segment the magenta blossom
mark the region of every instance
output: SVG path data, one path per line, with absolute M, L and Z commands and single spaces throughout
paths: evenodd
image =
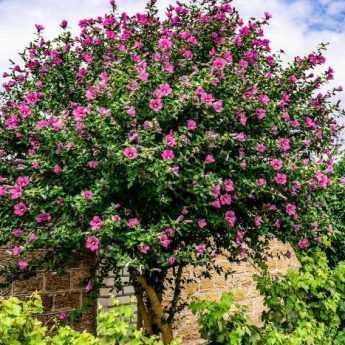
M 234 227 L 236 223 L 237 218 L 234 211 L 230 210 L 225 213 L 225 219 L 229 225 L 229 226 Z
M 165 160 L 170 160 L 174 159 L 175 156 L 174 151 L 170 150 L 171 149 L 167 149 L 165 150 L 161 153 L 161 156 L 164 161 Z
M 84 191 L 83 193 L 83 197 L 87 200 L 92 199 L 93 195 L 94 194 L 90 191 Z
M 146 254 L 150 251 L 150 246 L 146 244 L 139 244 L 137 247 L 140 253 L 145 255 Z
M 296 205 L 289 203 L 288 203 L 286 207 L 286 213 L 290 216 L 294 218 L 296 218 L 297 214 L 296 207 Z
M 150 109 L 154 111 L 154 112 L 158 112 L 163 108 L 163 104 L 161 99 L 159 98 L 154 98 L 156 99 L 151 99 L 149 103 L 149 105 Z
M 18 228 L 17 228 L 13 230 L 12 233 L 14 237 L 20 237 L 24 234 L 23 233 L 22 229 Z
M 18 267 L 20 271 L 24 271 L 26 270 L 28 266 L 28 262 L 24 260 L 23 261 L 22 259 L 18 261 Z
M 261 188 L 266 186 L 266 180 L 264 178 L 260 178 L 256 180 L 256 186 L 260 188 Z
M 192 131 L 196 129 L 197 129 L 197 124 L 195 120 L 191 119 L 190 119 L 188 120 L 187 121 L 187 129 Z
M 207 155 L 204 161 L 206 164 L 211 164 L 215 162 L 215 159 L 213 155 L 211 154 L 207 154 Z
M 37 223 L 41 223 L 50 222 L 51 220 L 51 215 L 48 213 L 44 212 L 39 214 L 35 217 L 35 219 Z
M 137 149 L 134 147 L 128 147 L 123 150 L 123 155 L 127 158 L 131 160 L 133 160 L 137 158 L 138 154 Z
M 25 203 L 23 202 L 21 202 L 17 204 L 14 207 L 14 214 L 19 217 L 24 216 L 27 211 L 27 207 Z
M 196 245 L 196 252 L 199 254 L 203 254 L 205 252 L 206 248 L 205 244 L 200 244 Z
M 94 160 L 89 162 L 88 163 L 88 167 L 92 169 L 96 169 L 98 165 L 98 162 Z
M 200 219 L 198 222 L 198 224 L 199 228 L 203 229 L 204 228 L 207 226 L 207 222 L 206 219 L 202 218 L 204 219 Z
M 89 223 L 92 230 L 96 231 L 100 229 L 103 225 L 103 221 L 101 217 L 99 216 L 94 216 L 90 222 L 91 223 Z
M 309 239 L 306 238 L 301 240 L 298 243 L 298 247 L 301 249 L 306 249 L 310 246 L 310 242 Z
M 140 225 L 140 223 L 139 219 L 135 218 L 130 218 L 129 220 L 128 218 L 127 224 L 129 228 L 134 228 L 139 225 Z
M 90 250 L 91 252 L 95 252 L 99 250 L 100 246 L 100 242 L 98 238 L 95 236 L 91 236 L 87 237 L 85 244 L 86 249 Z
M 27 186 L 29 184 L 30 180 L 28 176 L 19 176 L 16 180 L 16 185 L 23 188 Z
M 287 175 L 286 175 L 282 173 L 277 173 L 274 178 L 276 183 L 279 185 L 285 185 L 287 182 Z
M 167 260 L 168 265 L 172 266 L 173 265 L 176 263 L 176 257 L 174 256 L 170 256 Z
M 273 159 L 271 163 L 272 168 L 275 170 L 281 170 L 283 166 L 283 162 L 282 161 L 277 159 Z
M 176 146 L 177 144 L 175 137 L 171 134 L 169 134 L 165 136 L 164 141 L 165 144 L 172 147 Z
M 171 242 L 171 240 L 166 233 L 162 233 L 159 237 L 160 243 L 161 246 L 166 249 L 168 248 Z

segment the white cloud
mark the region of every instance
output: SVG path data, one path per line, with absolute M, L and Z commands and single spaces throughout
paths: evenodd
M 336 84 L 345 84 L 345 69 L 343 65 L 345 58 L 345 31 L 329 29 L 315 30 L 316 24 L 321 23 L 323 28 L 333 28 L 337 22 L 333 13 L 341 11 L 345 2 L 337 0 L 319 0 L 319 4 L 324 4 L 327 15 L 322 17 L 315 9 L 316 0 L 296 0 L 292 1 L 282 0 L 234 0 L 234 4 L 238 7 L 241 13 L 245 18 L 253 16 L 262 16 L 265 11 L 270 11 L 273 15 L 271 25 L 267 30 L 267 36 L 271 39 L 273 49 L 277 50 L 281 48 L 287 52 L 287 58 L 308 53 L 322 41 L 330 42 L 329 50 L 327 54 L 329 64 L 335 67 L 336 73 Z M 58 26 L 62 19 L 67 19 L 76 32 L 79 19 L 101 15 L 109 9 L 108 0 L 25 0 L 0 0 L 0 47 L 1 51 L 0 60 L 0 71 L 4 71 L 8 66 L 8 58 L 16 58 L 17 54 L 32 39 L 35 23 L 43 24 L 46 28 L 45 32 L 48 37 L 54 36 L 59 30 Z M 141 11 L 145 8 L 145 0 L 118 0 L 120 11 L 136 12 Z M 173 0 L 159 0 L 158 3 L 162 11 Z

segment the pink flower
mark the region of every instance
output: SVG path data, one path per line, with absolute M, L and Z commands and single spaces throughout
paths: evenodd
M 91 229 L 95 231 L 100 229 L 102 227 L 103 223 L 103 222 L 102 218 L 98 216 L 94 216 L 90 222 Z
M 35 92 L 30 92 L 32 93 L 28 93 L 25 97 L 25 100 L 27 103 L 28 104 L 34 105 L 39 101 L 40 97 L 39 93 Z
M 93 55 L 90 53 L 84 53 L 82 56 L 83 61 L 87 63 L 88 64 L 92 63 L 94 59 Z
M 223 70 L 227 64 L 227 61 L 225 59 L 221 58 L 216 58 L 213 62 L 213 68 L 217 70 Z
M 29 106 L 25 104 L 21 104 L 19 107 L 20 115 L 21 113 L 22 118 L 26 118 L 30 116 L 32 113 L 32 111 Z
M 295 218 L 297 215 L 296 209 L 296 205 L 289 203 L 288 203 L 286 207 L 286 213 L 290 216 Z
M 310 241 L 307 238 L 300 240 L 298 243 L 299 248 L 303 250 L 303 249 L 307 249 L 310 245 Z
M 127 108 L 127 114 L 133 117 L 136 116 L 136 109 L 132 106 L 131 106 Z
M 176 146 L 177 143 L 175 137 L 171 134 L 169 134 L 165 136 L 164 141 L 165 144 L 172 147 Z
M 18 228 L 17 228 L 13 230 L 12 233 L 14 237 L 21 237 L 23 233 L 22 229 Z
M 282 169 L 283 165 L 283 162 L 282 161 L 277 159 L 273 159 L 271 163 L 272 168 L 277 171 L 281 169 Z
M 98 162 L 94 160 L 93 161 L 89 161 L 88 163 L 88 167 L 92 169 L 96 169 L 98 165 Z
M 12 250 L 12 255 L 14 256 L 18 256 L 23 252 L 24 248 L 21 246 L 15 246 Z
M 129 220 L 128 218 L 127 224 L 129 228 L 133 228 L 139 225 L 140 223 L 140 221 L 136 218 L 130 218 Z
M 138 155 L 137 150 L 135 147 L 128 147 L 123 150 L 123 155 L 127 158 L 131 160 L 132 160 L 136 159 Z
M 236 222 L 237 219 L 234 211 L 230 210 L 225 213 L 225 219 L 230 226 L 233 227 L 235 226 Z
M 159 238 L 160 242 L 160 244 L 163 248 L 167 249 L 169 246 L 171 242 L 171 241 L 167 235 L 168 234 L 162 233 L 164 234 L 161 234 Z
M 260 178 L 256 180 L 256 186 L 260 188 L 266 186 L 266 180 L 264 178 Z
M 214 102 L 213 103 L 212 105 L 215 111 L 215 112 L 219 113 L 223 111 L 223 102 L 222 100 L 218 100 Z
M 100 243 L 99 239 L 95 236 L 90 236 L 88 237 L 87 238 L 85 244 L 86 249 L 88 249 L 92 252 L 94 252 L 98 251 L 99 247 L 100 247 Z
M 26 187 L 29 183 L 29 177 L 25 176 L 19 176 L 16 180 L 16 185 L 23 188 L 24 187 Z
M 261 108 L 257 108 L 255 113 L 258 120 L 263 120 L 266 116 L 266 110 Z
M 30 234 L 29 239 L 28 237 L 29 242 L 33 242 L 37 240 L 38 238 L 38 237 L 35 233 L 31 233 L 33 234 Z
M 196 252 L 199 254 L 203 254 L 205 252 L 206 246 L 203 244 L 198 244 L 200 245 L 196 245 Z
M 67 20 L 62 20 L 60 24 L 60 26 L 62 29 L 66 29 L 68 25 L 68 24 Z
M 340 183 L 345 186 L 345 176 L 344 176 L 340 178 Z
M 72 113 L 75 120 L 78 121 L 82 121 L 89 111 L 88 108 L 81 106 L 77 106 L 73 111 Z
M 258 98 L 259 102 L 263 104 L 264 105 L 266 105 L 270 102 L 270 98 L 266 95 L 260 95 Z
M 236 134 L 235 135 L 235 139 L 241 142 L 242 142 L 246 141 L 247 137 L 247 135 L 245 133 L 241 132 Z
M 164 150 L 161 154 L 162 159 L 165 160 L 172 160 L 175 156 L 174 151 L 170 150 L 171 149 L 168 149 Z
M 94 194 L 90 191 L 84 191 L 83 193 L 83 197 L 87 200 L 92 199 L 93 195 Z
M 199 228 L 203 229 L 204 228 L 207 226 L 207 222 L 206 219 L 200 219 L 198 222 L 198 224 Z
M 62 311 L 63 312 L 59 312 L 58 317 L 59 320 L 62 321 L 63 321 L 67 320 L 68 316 L 68 312 Z
M 232 203 L 232 199 L 230 195 L 228 194 L 224 194 L 220 196 L 219 200 L 221 204 L 221 205 L 225 206 L 223 205 L 230 205 Z
M 148 253 L 150 250 L 150 246 L 146 244 L 139 244 L 137 247 L 140 253 L 144 255 Z
M 61 174 L 62 170 L 62 169 L 57 163 L 53 168 L 53 172 L 56 174 Z
M 28 262 L 24 260 L 19 260 L 18 262 L 18 266 L 20 271 L 24 271 L 26 270 L 28 266 Z
M 211 201 L 211 206 L 213 206 L 215 208 L 221 208 L 221 204 L 219 199 L 214 200 L 212 203 Z
M 167 261 L 167 263 L 171 266 L 175 264 L 176 262 L 176 257 L 174 256 L 170 256 Z
M 10 196 L 11 200 L 14 200 L 20 198 L 22 195 L 22 191 L 21 187 L 17 186 L 13 187 L 15 188 L 12 188 L 10 192 Z
M 88 282 L 85 286 L 84 288 L 86 293 L 90 292 L 92 290 L 93 286 L 92 282 L 90 281 L 88 281 Z
M 121 221 L 121 217 L 118 215 L 114 215 L 111 217 L 112 221 L 116 223 Z
M 35 24 L 35 29 L 36 27 L 37 32 L 40 32 L 44 30 L 45 29 L 43 25 L 39 24 Z
M 208 154 L 205 159 L 204 162 L 207 164 L 211 164 L 215 162 L 215 159 L 213 155 L 212 154 Z
M 280 147 L 284 152 L 289 151 L 290 147 L 290 143 L 289 139 L 285 138 L 280 138 L 279 141 L 279 145 Z
M 263 220 L 261 216 L 256 215 L 255 218 L 254 222 L 256 227 L 258 228 L 262 225 L 263 221 Z
M 159 98 L 170 95 L 172 93 L 172 89 L 168 83 L 164 83 L 160 85 L 159 85 L 155 91 L 154 91 L 153 95 L 157 98 L 159 99 Z
M 230 179 L 228 179 L 224 181 L 224 188 L 226 192 L 233 192 L 234 190 L 234 184 L 232 180 Z
M 159 112 L 163 107 L 162 100 L 158 98 L 154 99 L 151 99 L 149 103 L 149 105 L 150 109 L 156 112 Z
M 24 202 L 21 202 L 17 204 L 14 207 L 14 214 L 20 217 L 21 216 L 23 216 L 27 211 L 27 207 Z
M 163 51 L 167 51 L 168 50 L 172 47 L 172 43 L 170 39 L 166 38 L 161 38 L 159 41 L 159 45 L 158 43 L 159 48 Z
M 192 131 L 196 129 L 197 129 L 197 124 L 195 120 L 190 119 L 188 120 L 187 121 L 187 128 L 188 130 L 192 130 Z
M 46 212 L 38 214 L 35 218 L 36 222 L 39 223 L 50 222 L 51 220 L 51 215 L 48 213 L 44 213 Z
M 274 178 L 276 183 L 279 185 L 285 185 L 287 182 L 287 175 L 286 175 L 282 173 L 277 173 Z
M 266 150 L 266 146 L 263 144 L 258 144 L 257 147 L 257 151 L 260 153 L 264 153 Z

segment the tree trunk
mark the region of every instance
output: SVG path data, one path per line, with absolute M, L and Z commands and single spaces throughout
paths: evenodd
M 152 313 L 152 318 L 154 323 L 158 328 L 162 335 L 162 338 L 164 345 L 169 345 L 173 340 L 172 325 L 164 319 L 164 315 L 162 305 L 161 307 L 161 302 L 155 290 L 147 283 L 146 279 L 142 276 L 138 276 L 137 281 L 141 286 L 143 288 L 150 303 L 150 309 Z

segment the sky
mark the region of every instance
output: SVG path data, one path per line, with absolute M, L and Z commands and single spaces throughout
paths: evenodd
M 335 69 L 336 75 L 334 86 L 345 85 L 345 58 L 345 0 L 233 0 L 234 5 L 239 9 L 244 19 L 251 17 L 261 17 L 266 10 L 273 14 L 271 25 L 267 30 L 266 35 L 272 42 L 272 47 L 275 52 L 282 48 L 286 53 L 285 59 L 291 59 L 295 56 L 306 54 L 315 48 L 321 42 L 329 42 L 329 49 L 326 55 L 328 64 Z M 79 19 L 92 17 L 103 14 L 109 9 L 108 0 L 0 0 L 0 72 L 5 71 L 9 65 L 8 61 L 10 57 L 18 62 L 17 55 L 33 37 L 34 29 L 34 24 L 39 23 L 46 27 L 45 34 L 49 37 L 53 37 L 59 30 L 58 26 L 62 19 L 67 19 L 76 33 Z M 131 13 L 140 12 L 144 8 L 146 0 L 117 0 L 120 10 Z M 175 0 L 157 0 L 162 13 L 167 5 Z M 341 97 L 345 107 L 345 93 Z

